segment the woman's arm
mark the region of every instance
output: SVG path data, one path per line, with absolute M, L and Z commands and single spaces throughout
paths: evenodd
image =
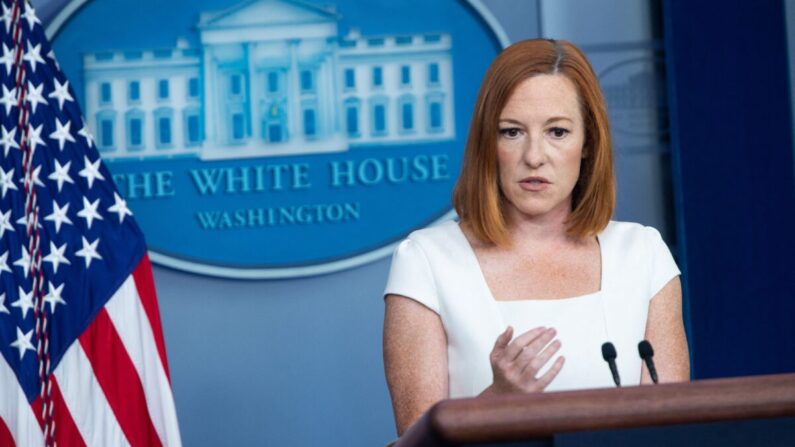
M 682 296 L 680 278 L 676 276 L 667 283 L 650 301 L 648 317 L 645 334 L 646 339 L 652 344 L 654 351 L 654 361 L 660 382 L 669 382 L 688 381 L 690 377 L 689 355 L 682 317 Z M 642 367 L 641 384 L 647 384 L 653 383 L 644 363 Z
M 416 301 L 403 296 L 390 294 L 385 297 L 385 310 L 383 344 L 385 372 L 394 410 L 398 435 L 402 435 L 417 419 L 435 403 L 448 397 L 448 371 L 446 334 L 439 315 Z

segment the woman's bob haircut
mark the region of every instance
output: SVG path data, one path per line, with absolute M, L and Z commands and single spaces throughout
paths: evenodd
M 472 119 L 464 156 L 461 174 L 453 192 L 453 204 L 462 221 L 481 242 L 502 245 L 509 244 L 504 210 L 505 200 L 500 189 L 497 156 L 498 123 L 500 114 L 517 85 L 529 78 L 540 74 L 561 75 L 569 79 L 576 87 L 585 126 L 584 156 L 578 180 L 572 192 L 572 211 L 566 223 L 568 234 L 576 238 L 594 236 L 606 227 L 613 213 L 615 202 L 615 185 L 611 139 L 605 103 L 596 75 L 582 52 L 569 42 L 560 40 L 534 39 L 515 43 L 498 55 L 488 70 L 481 86 Z

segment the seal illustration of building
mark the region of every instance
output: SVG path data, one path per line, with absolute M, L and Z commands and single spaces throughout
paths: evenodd
M 186 39 L 179 39 L 175 48 L 86 53 L 83 58 L 86 119 L 97 137 L 96 144 L 106 159 L 194 156 L 205 160 L 341 152 L 360 146 L 388 146 L 446 141 L 455 139 L 453 96 L 452 40 L 449 34 L 428 32 L 406 35 L 362 36 L 355 28 L 340 36 L 337 25 L 341 17 L 333 8 L 296 0 L 247 0 L 224 11 L 200 13 L 197 25 L 200 45 L 192 47 Z
M 621 83 L 609 84 L 605 85 L 604 90 L 617 130 L 627 131 L 639 134 L 652 135 L 662 130 L 667 123 L 666 100 L 664 93 L 657 86 L 665 83 L 663 79 L 646 67 L 641 66 L 642 71 L 635 72 L 627 74 L 627 78 Z

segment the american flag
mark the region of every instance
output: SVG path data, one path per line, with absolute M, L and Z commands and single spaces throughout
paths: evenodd
M 181 445 L 156 297 L 144 239 L 126 203 L 115 188 L 109 171 L 102 163 L 68 80 L 60 70 L 50 45 L 31 5 L 21 0 L 3 0 L 0 21 L 0 155 L 0 389 L 0 446 L 60 445 L 135 446 Z

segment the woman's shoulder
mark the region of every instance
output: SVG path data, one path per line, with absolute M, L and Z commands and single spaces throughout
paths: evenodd
M 608 264 L 607 270 L 622 277 L 622 282 L 636 283 L 633 287 L 639 290 L 646 286 L 646 296 L 649 300 L 658 293 L 672 278 L 681 273 L 673 257 L 670 249 L 656 228 L 636 223 L 611 221 L 603 233 L 608 237 L 599 240 L 605 240 Z
M 430 226 L 411 232 L 405 240 L 410 241 L 429 248 L 435 246 L 448 246 L 451 244 L 457 244 L 463 236 L 456 220 L 451 219 L 430 225 Z
M 466 241 L 456 221 L 451 220 L 437 223 L 428 227 L 414 231 L 395 248 L 385 294 L 396 294 L 415 299 L 437 313 L 441 310 L 440 303 L 446 295 L 437 287 L 448 283 L 447 278 L 460 276 L 458 269 L 465 266 L 464 245 Z
M 608 239 L 627 242 L 636 242 L 647 240 L 650 238 L 660 237 L 659 231 L 655 228 L 651 226 L 647 226 L 640 223 L 623 221 L 617 221 L 611 220 L 603 231 L 599 235 L 599 239 Z
M 664 242 L 659 231 L 653 227 L 634 222 L 610 221 L 607 227 L 598 236 L 601 243 L 613 252 L 621 253 L 623 259 L 628 260 L 638 257 L 644 259 L 651 254 L 659 251 L 664 247 L 667 251 L 667 247 Z

